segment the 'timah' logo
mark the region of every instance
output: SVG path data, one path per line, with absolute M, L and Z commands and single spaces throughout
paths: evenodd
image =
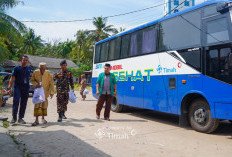
M 163 68 L 162 68 L 160 64 L 157 69 L 156 69 L 159 74 L 161 73 Z
M 164 67 L 166 68 L 161 67 L 161 65 L 159 65 L 157 69 L 156 69 L 159 74 L 162 72 L 165 74 L 166 73 L 173 73 L 177 72 L 176 68 L 175 67 L 171 68 Z

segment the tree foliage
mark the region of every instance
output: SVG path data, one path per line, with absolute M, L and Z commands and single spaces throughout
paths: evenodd
M 94 17 L 93 22 L 93 24 L 95 28 L 95 30 L 92 30 L 93 35 L 93 39 L 97 42 L 104 39 L 109 37 L 111 32 L 112 34 L 116 32 L 118 30 L 114 28 L 113 29 L 113 25 L 107 25 L 107 18 L 105 17 L 100 16 L 102 17 Z
M 6 9 L 10 9 L 20 3 L 20 1 L 14 0 L 0 0 L 0 53 L 0 63 L 3 59 L 11 57 L 10 56 L 10 55 L 19 53 L 20 51 L 20 47 L 22 43 L 22 34 L 25 30 L 26 29 L 25 25 L 20 22 L 14 18 L 10 16 L 5 13 Z
M 29 30 L 23 35 L 24 39 L 24 44 L 23 49 L 24 53 L 30 54 L 34 55 L 36 52 L 36 50 L 42 47 L 43 47 L 43 39 L 42 41 L 41 36 L 36 36 L 33 29 L 29 28 Z
M 79 69 L 70 69 L 76 77 L 79 77 L 84 71 L 92 69 L 93 58 L 94 54 L 94 47 L 95 43 L 99 41 L 121 32 L 126 29 L 121 28 L 117 30 L 113 26 L 107 24 L 107 18 L 103 17 L 94 17 L 93 22 L 94 30 L 78 30 L 75 36 L 75 41 L 70 41 L 68 40 L 64 42 L 47 42 L 43 41 L 40 35 L 36 35 L 33 29 L 29 28 L 27 29 L 22 23 L 10 16 L 5 13 L 5 10 L 12 8 L 22 2 L 16 0 L 0 0 L 0 58 L 0 62 L 4 59 L 9 58 L 17 61 L 22 54 L 28 54 L 51 57 L 71 59 L 73 61 L 79 66 Z
M 84 64 L 80 65 L 81 66 L 77 69 L 72 68 L 68 68 L 69 71 L 71 71 L 74 77 L 79 77 L 86 71 L 88 71 L 92 69 L 92 66 L 87 65 Z

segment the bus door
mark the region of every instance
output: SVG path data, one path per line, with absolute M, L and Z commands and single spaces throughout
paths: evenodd
M 142 59 L 138 57 L 134 59 L 129 59 L 125 61 L 124 62 L 124 68 L 128 69 L 126 70 L 128 71 L 123 71 L 119 72 L 119 80 L 125 80 L 123 81 L 119 81 L 118 84 L 121 84 L 121 88 L 123 88 L 123 97 L 124 105 L 136 107 L 141 108 L 143 108 L 144 87 L 144 81 L 140 79 L 142 78 L 143 77 L 138 78 L 136 77 L 137 75 L 142 76 L 142 72 L 140 69 L 142 64 L 143 59 Z M 137 63 L 138 64 L 134 64 L 131 62 Z M 123 76 L 123 78 L 120 78 L 120 76 Z M 131 65 L 133 64 L 133 66 Z
M 231 45 L 225 45 L 223 46 L 217 46 L 216 48 L 210 47 L 206 52 L 206 75 L 210 76 L 211 77 L 222 81 L 231 84 L 232 82 L 232 50 Z
M 146 72 L 146 75 L 144 79 L 144 108 L 154 110 L 160 111 L 162 110 L 166 110 L 166 100 L 164 103 L 166 96 L 163 83 L 163 78 L 161 72 L 158 72 L 157 70 L 160 64 L 158 56 L 158 54 L 155 54 L 151 56 L 148 56 L 145 63 L 143 64 L 148 63 L 147 68 L 149 70 L 151 66 L 152 67 L 154 68 L 154 70 L 152 69 L 152 71 L 148 77 L 148 72 Z
M 177 75 L 169 75 L 165 77 L 164 76 L 165 87 L 167 94 L 168 111 L 170 113 L 177 113 L 177 103 L 178 99 L 176 98 L 178 98 L 177 93 Z
M 178 94 L 177 87 L 177 69 L 178 63 L 179 61 L 168 53 L 163 53 L 159 55 L 160 61 L 160 66 L 162 74 L 162 82 L 164 89 L 163 87 L 164 96 L 162 102 L 159 107 L 160 107 L 161 111 L 171 113 L 177 113 L 177 96 L 178 98 L 177 92 Z
M 134 107 L 143 108 L 143 95 L 144 81 L 136 80 L 138 81 L 133 81 L 133 78 L 128 78 L 128 81 L 124 82 L 123 81 L 124 99 L 124 105 L 132 106 Z

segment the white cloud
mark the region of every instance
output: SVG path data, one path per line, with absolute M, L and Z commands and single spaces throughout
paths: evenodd
M 31 23 L 25 24 L 29 27 L 34 29 L 36 34 L 39 35 L 41 35 L 42 39 L 46 41 L 54 39 L 61 39 L 61 41 L 66 41 L 67 39 L 72 40 L 76 39 L 74 37 L 74 36 L 77 31 L 77 30 L 84 29 L 93 29 L 91 23 L 83 23 L 76 22 L 78 23 Z

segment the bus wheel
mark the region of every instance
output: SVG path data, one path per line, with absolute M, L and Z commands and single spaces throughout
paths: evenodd
M 219 120 L 217 119 L 211 118 L 211 113 L 210 108 L 208 104 L 205 100 L 200 99 L 193 102 L 190 108 L 189 115 L 189 120 L 192 128 L 197 131 L 205 133 L 210 133 L 216 130 L 219 124 Z
M 111 110 L 114 112 L 121 112 L 123 108 L 123 106 L 124 105 L 118 104 L 118 98 L 116 97 L 112 97 Z

